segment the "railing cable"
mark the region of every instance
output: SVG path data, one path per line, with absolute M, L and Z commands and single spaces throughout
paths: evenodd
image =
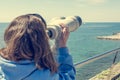
M 118 48 L 104 53 L 103 54 L 99 54 L 89 58 L 78 63 L 76 63 L 73 65 L 77 68 L 79 68 L 84 65 L 90 63 L 94 61 L 102 58 L 107 56 L 111 54 L 113 54 L 117 52 L 120 52 L 120 48 Z M 113 62 L 117 59 L 115 57 Z M 117 53 L 116 56 L 117 58 Z

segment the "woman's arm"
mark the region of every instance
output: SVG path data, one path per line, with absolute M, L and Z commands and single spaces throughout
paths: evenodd
M 59 67 L 58 72 L 59 76 L 59 80 L 75 80 L 75 76 L 76 72 L 73 64 L 72 56 L 69 54 L 68 49 L 67 47 L 62 47 L 58 49 L 58 59 Z
M 66 48 L 68 37 L 69 39 L 69 34 L 70 34 L 68 29 L 66 25 L 62 24 L 60 25 L 62 29 L 61 31 L 61 35 L 57 42 L 58 42 L 58 50 L 57 48 L 58 52 L 57 51 L 58 55 L 58 59 L 57 57 L 59 65 L 58 72 L 59 76 L 59 80 L 75 80 L 75 76 L 76 72 L 74 67 L 72 57 L 69 53 L 67 46 Z

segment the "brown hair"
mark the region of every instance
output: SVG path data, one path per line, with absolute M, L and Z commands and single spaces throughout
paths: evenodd
M 42 18 L 33 15 L 27 14 L 28 15 L 23 15 L 16 18 L 11 22 L 9 26 L 6 30 L 4 35 L 4 39 L 6 44 L 6 48 L 2 49 L 1 49 L 3 54 L 7 56 L 8 59 L 13 61 L 28 60 L 34 60 L 35 64 L 38 69 L 44 68 L 46 69 L 50 69 L 53 73 L 57 71 L 57 65 L 54 59 L 52 52 L 50 48 L 49 41 L 49 39 L 46 32 L 45 33 L 46 25 L 45 20 L 41 17 Z

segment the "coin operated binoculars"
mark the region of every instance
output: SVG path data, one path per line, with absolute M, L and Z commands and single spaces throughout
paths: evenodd
M 56 51 L 58 48 L 58 42 L 59 38 L 61 35 L 61 31 L 62 29 L 60 25 L 61 23 L 65 24 L 68 28 L 69 32 L 72 32 L 78 29 L 82 23 L 82 19 L 78 16 L 70 16 L 68 17 L 58 17 L 54 18 L 51 20 L 50 21 L 47 26 L 47 33 L 50 39 L 51 40 L 55 40 L 54 44 L 55 42 L 54 46 L 52 46 L 53 53 L 57 53 L 57 51 Z
M 61 34 L 61 26 L 59 24 L 63 23 L 63 24 L 67 25 L 69 32 L 72 32 L 79 28 L 82 23 L 82 21 L 80 17 L 78 16 L 70 16 L 68 17 L 58 17 L 54 18 L 51 20 L 50 21 L 47 26 L 47 32 L 49 36 L 50 39 L 55 39 L 59 38 L 59 37 Z

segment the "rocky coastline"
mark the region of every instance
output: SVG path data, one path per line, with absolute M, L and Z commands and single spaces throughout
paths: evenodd
M 107 36 L 97 36 L 98 39 L 102 39 L 111 40 L 120 40 L 120 33 L 114 33 L 113 35 Z

